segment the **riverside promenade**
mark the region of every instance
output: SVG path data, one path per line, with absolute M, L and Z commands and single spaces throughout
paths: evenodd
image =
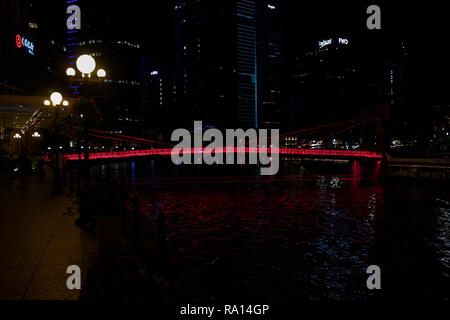
M 77 227 L 74 222 L 79 214 L 71 214 L 66 209 L 72 206 L 73 195 L 64 194 L 56 196 L 51 194 L 52 179 L 54 175 L 47 169 L 47 176 L 42 178 L 34 176 L 22 177 L 10 177 L 0 176 L 0 300 L 77 300 L 80 295 L 80 290 L 69 290 L 66 285 L 66 281 L 69 275 L 65 273 L 69 265 L 76 265 L 80 267 L 82 278 L 86 277 L 86 271 L 95 259 L 97 252 L 97 245 L 94 237 L 90 235 L 82 228 Z

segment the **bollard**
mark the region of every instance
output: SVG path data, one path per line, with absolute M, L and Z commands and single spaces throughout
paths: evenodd
M 128 230 L 127 215 L 127 211 L 125 201 L 129 198 L 128 193 L 125 186 L 124 180 L 122 177 L 119 189 L 119 197 L 118 197 L 120 202 L 119 205 L 120 214 L 122 218 L 122 236 L 124 239 L 128 239 Z
M 141 247 L 141 239 L 140 214 L 140 205 L 139 196 L 136 194 L 133 198 L 133 238 L 134 246 L 139 250 Z
M 73 167 L 69 167 L 69 193 L 73 193 L 74 189 L 73 180 Z
M 77 196 L 80 197 L 81 193 L 81 170 L 79 164 L 77 167 L 77 173 L 76 177 L 77 181 Z
M 165 214 L 166 213 L 162 212 L 158 214 L 157 219 L 157 245 L 158 257 L 160 264 L 160 266 L 164 269 L 166 268 L 167 260 L 166 234 L 166 219 Z

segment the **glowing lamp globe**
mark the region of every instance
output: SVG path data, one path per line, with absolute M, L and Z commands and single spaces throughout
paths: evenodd
M 50 100 L 45 100 L 44 103 L 45 106 L 50 106 L 51 103 Z
M 86 55 L 82 55 L 77 59 L 76 64 L 77 67 L 80 72 L 84 74 L 88 74 L 92 73 L 95 69 L 96 65 L 94 58 L 90 56 L 85 54 Z
M 62 95 L 58 92 L 53 92 L 50 97 L 50 99 L 55 106 L 61 104 L 61 103 L 63 99 Z
M 64 102 L 63 100 L 63 106 L 68 106 L 69 104 L 69 102 L 65 100 Z
M 97 72 L 97 76 L 100 78 L 104 78 L 106 75 L 106 73 L 104 69 L 99 69 Z
M 66 72 L 67 76 L 75 76 L 76 72 L 74 68 L 69 67 L 69 68 L 66 69 Z

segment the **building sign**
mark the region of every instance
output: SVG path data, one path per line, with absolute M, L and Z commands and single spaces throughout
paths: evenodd
M 26 38 L 20 35 L 16 35 L 16 45 L 18 48 L 22 48 L 22 47 L 26 48 L 31 55 L 34 55 L 34 43 Z
M 333 43 L 333 39 L 327 39 L 329 40 L 325 40 L 319 41 L 319 48 L 322 48 L 329 45 Z M 349 43 L 348 39 L 342 38 L 338 38 L 337 42 L 340 44 L 348 45 Z
M 319 41 L 319 48 L 323 48 L 324 47 L 331 44 L 332 43 L 332 39 L 327 40 Z

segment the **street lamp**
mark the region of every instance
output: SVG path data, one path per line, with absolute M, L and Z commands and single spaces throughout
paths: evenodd
M 69 102 L 65 100 L 64 102 L 63 100 L 63 106 L 67 107 L 68 105 L 69 107 Z
M 74 68 L 69 67 L 68 69 L 67 67 L 66 74 L 68 76 L 75 76 L 76 72 Z
M 54 181 L 53 192 L 56 194 L 60 194 L 63 190 L 62 191 L 61 174 L 59 164 L 59 155 L 58 148 L 56 145 L 55 152 L 55 168 Z M 56 107 L 62 104 L 64 105 L 68 104 L 67 100 L 63 102 L 63 96 L 58 92 L 53 92 L 50 96 L 50 100 L 53 106 Z M 56 122 L 58 117 L 58 108 L 55 108 L 55 131 L 56 137 L 58 134 L 58 126 Z M 45 100 L 44 103 L 47 106 L 51 105 L 50 104 L 48 100 Z M 36 131 L 35 134 L 39 134 Z
M 97 72 L 97 76 L 100 78 L 104 78 L 106 75 L 106 71 L 103 69 L 99 69 Z
M 96 69 L 97 65 L 95 60 L 91 55 L 83 54 L 77 58 L 76 63 L 76 67 L 81 74 L 82 78 L 76 77 L 76 71 L 73 67 L 69 67 L 66 69 L 66 73 L 70 81 L 82 83 L 97 82 L 103 82 L 107 72 L 103 69 L 97 69 L 96 73 L 97 79 L 91 79 L 91 75 Z M 84 120 L 85 134 L 84 143 L 86 147 L 85 149 L 84 166 L 86 172 L 86 176 L 89 176 L 89 164 L 88 162 L 89 158 L 88 135 L 88 122 L 86 118 Z M 81 149 L 80 151 L 80 167 L 81 165 Z M 83 113 L 79 116 L 83 119 Z
M 94 58 L 89 55 L 86 54 L 79 56 L 76 62 L 77 69 L 81 72 L 83 77 L 87 74 L 90 78 L 90 74 L 95 70 L 96 64 Z
M 95 59 L 91 56 L 86 54 L 79 56 L 76 61 L 76 67 L 81 74 L 84 79 L 87 75 L 87 78 L 91 78 L 91 74 L 96 68 L 96 63 Z M 81 79 L 74 79 L 76 75 L 76 70 L 72 67 L 68 67 L 66 70 L 66 75 L 76 81 L 81 81 Z M 103 69 L 98 69 L 96 73 L 97 77 L 101 79 L 106 77 L 106 71 Z
M 63 99 L 62 95 L 58 92 L 54 92 L 50 95 L 50 99 L 54 107 L 60 105 Z
M 21 152 L 21 142 L 22 136 L 18 133 L 16 133 L 13 137 L 17 142 L 17 152 L 19 156 Z
M 37 143 L 38 139 L 42 136 L 36 131 L 32 134 L 32 137 L 34 141 L 34 152 L 35 150 L 36 154 L 40 154 L 40 150 L 38 150 Z

